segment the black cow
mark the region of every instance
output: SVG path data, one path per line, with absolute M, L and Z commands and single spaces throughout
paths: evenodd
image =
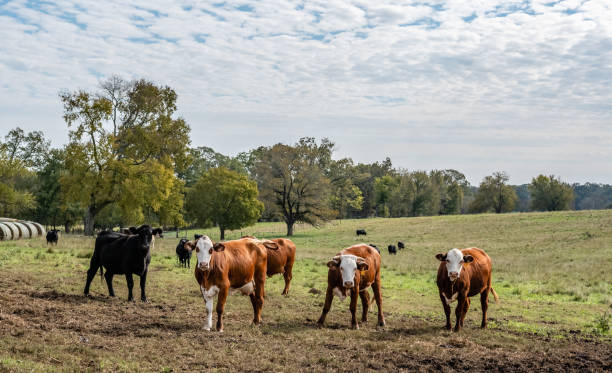
M 132 226 L 128 228 L 120 228 L 119 232 L 123 234 L 133 235 L 138 234 L 138 230 L 139 228 Z M 154 229 L 154 231 L 153 235 L 157 235 L 161 238 L 163 238 L 163 232 L 162 228 L 156 228 L 158 229 Z
M 125 234 L 108 231 L 103 231 L 99 233 L 96 239 L 94 252 L 91 258 L 90 267 L 87 272 L 87 277 L 84 294 L 88 295 L 91 282 L 95 276 L 96 272 L 100 267 L 100 275 L 103 276 L 103 266 L 106 270 L 106 274 L 104 274 L 110 296 L 115 296 L 112 284 L 112 279 L 115 274 L 125 274 L 129 293 L 128 300 L 133 301 L 133 296 L 132 291 L 134 283 L 132 274 L 140 275 L 141 301 L 147 301 L 145 288 L 148 266 L 151 260 L 151 245 L 154 240 L 153 235 L 163 233 L 161 228 L 152 229 L 149 225 L 143 225 L 135 229 L 135 234 Z
M 186 238 L 182 238 L 179 242 L 176 248 L 176 253 L 181 267 L 186 267 L 190 268 L 190 259 L 192 255 L 192 249 L 190 245 L 189 246 L 189 242 Z
M 357 231 L 356 229 L 356 235 L 358 236 L 362 235 L 366 236 L 367 234 L 366 230 L 362 229 L 358 229 Z
M 196 241 L 201 237 L 203 237 L 203 235 L 201 234 L 194 234 L 194 240 Z
M 367 244 L 377 250 L 380 255 L 380 251 L 379 248 L 375 245 L 370 243 L 371 244 Z
M 399 250 L 401 250 L 405 248 L 405 246 L 403 242 L 402 241 L 398 241 L 397 246 Z
M 395 255 L 396 253 L 397 255 L 397 250 L 395 245 L 388 245 L 388 250 L 389 254 Z
M 46 235 L 46 238 L 47 244 L 53 244 L 57 245 L 59 236 L 58 234 L 59 230 L 54 230 L 56 229 L 52 230 L 49 230 Z

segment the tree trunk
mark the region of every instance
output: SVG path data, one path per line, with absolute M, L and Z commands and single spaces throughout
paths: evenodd
M 225 228 L 220 227 L 220 240 L 224 240 L 225 238 Z
M 96 212 L 94 208 L 93 207 L 89 207 L 86 212 L 85 214 L 84 221 L 84 235 L 93 236 L 94 234 L 94 225 Z
M 65 233 L 70 233 L 70 224 L 69 222 L 66 222 L 64 223 Z
M 287 236 L 293 236 L 293 234 L 294 222 L 286 222 L 287 228 Z

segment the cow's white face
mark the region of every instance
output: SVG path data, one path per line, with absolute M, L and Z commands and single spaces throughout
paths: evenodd
M 201 236 L 197 241 L 195 249 L 198 264 L 197 265 L 199 269 L 205 270 L 209 269 L 211 259 L 213 251 L 213 244 L 208 236 Z
M 352 288 L 354 285 L 355 272 L 359 269 L 360 270 L 367 270 L 368 266 L 364 259 L 360 257 L 353 255 L 341 255 L 333 258 L 332 261 L 328 262 L 328 267 L 337 266 L 341 273 L 342 281 L 344 288 Z
M 473 257 L 469 255 L 464 256 L 462 252 L 458 249 L 454 248 L 446 254 L 437 254 L 436 257 L 441 261 L 445 262 L 448 275 L 451 281 L 456 281 L 459 277 L 464 263 L 468 263 L 473 261 Z

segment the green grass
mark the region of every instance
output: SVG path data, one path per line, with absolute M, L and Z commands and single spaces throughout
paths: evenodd
M 411 361 L 427 368 L 426 356 L 437 356 L 441 347 L 461 353 L 465 362 L 475 358 L 470 351 L 477 346 L 490 356 L 502 351 L 538 355 L 551 349 L 611 352 L 609 325 L 612 308 L 612 211 L 567 212 L 354 220 L 335 221 L 319 229 L 300 225 L 292 239 L 298 248 L 290 297 L 280 297 L 284 281 L 278 275 L 267 280 L 262 327 L 251 327 L 251 306 L 247 298 L 231 295 L 226 306 L 225 334 L 202 332 L 204 308 L 192 271 L 177 267 L 174 251 L 177 241 L 173 232 L 156 241 L 147 287 L 150 304 L 128 303 L 124 277 L 115 276 L 116 299 L 110 299 L 98 276 L 92 284 L 93 298 L 81 297 L 94 239 L 64 234 L 56 247 L 48 248 L 42 239 L 0 242 L 0 370 L 22 370 L 161 371 L 201 369 L 224 370 L 318 370 L 358 368 L 377 369 L 418 369 Z M 374 243 L 382 249 L 383 306 L 388 325 L 384 329 L 375 328 L 376 306 L 370 316 L 370 322 L 357 331 L 349 330 L 348 302 L 335 300 L 324 330 L 313 327 L 321 311 L 327 275 L 326 262 L 341 249 L 359 242 Z M 493 285 L 500 297 L 500 302 L 489 307 L 489 330 L 479 330 L 480 302 L 472 302 L 463 332 L 455 334 L 440 330 L 445 320 L 435 284 L 436 253 L 472 245 L 487 251 L 493 262 Z M 225 234 L 230 239 L 249 233 L 265 239 L 283 236 L 285 228 L 282 223 L 264 223 Z M 401 240 L 407 247 L 396 256 L 389 256 L 384 248 Z M 179 233 L 191 237 L 197 231 L 218 240 L 218 231 L 212 228 Z M 369 236 L 356 238 L 355 229 L 366 229 Z M 361 365 L 377 355 L 377 362 Z

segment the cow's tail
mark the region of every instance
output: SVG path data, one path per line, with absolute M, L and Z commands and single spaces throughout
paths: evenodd
M 493 288 L 492 286 L 490 289 L 490 291 L 493 295 L 494 297 L 495 303 L 498 303 L 499 299 L 498 295 Z

